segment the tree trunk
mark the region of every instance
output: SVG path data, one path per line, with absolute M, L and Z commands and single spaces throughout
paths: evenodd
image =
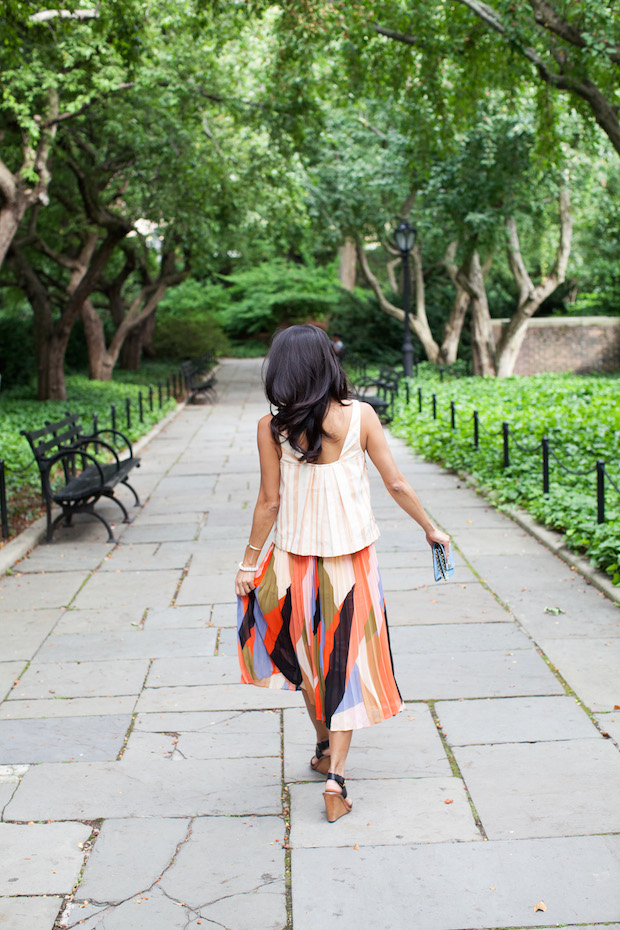
M 25 213 L 28 205 L 25 199 L 5 206 L 0 210 L 0 268 L 13 241 Z
M 483 376 L 495 376 L 495 363 L 494 358 L 495 350 L 492 326 L 485 286 L 483 273 L 478 252 L 474 249 L 468 256 L 459 271 L 457 281 L 468 294 L 471 300 L 472 322 L 472 346 L 474 366 L 474 373 Z
M 356 283 L 356 253 L 355 240 L 351 237 L 347 236 L 339 250 L 339 273 L 340 283 L 343 288 L 348 291 L 353 291 Z
M 105 338 L 104 323 L 90 300 L 86 300 L 82 306 L 80 312 L 87 344 L 89 364 L 89 378 L 92 380 L 111 381 L 115 361 L 107 350 Z
M 565 280 L 572 239 L 572 220 L 569 191 L 564 187 L 559 195 L 560 233 L 556 257 L 552 271 L 535 287 L 523 261 L 516 224 L 513 217 L 507 217 L 506 222 L 508 257 L 512 273 L 519 288 L 519 303 L 516 311 L 503 329 L 498 343 L 496 355 L 497 376 L 501 378 L 508 377 L 513 374 L 518 355 L 526 334 L 529 320 L 539 308 L 546 298 Z
M 424 300 L 424 285 L 419 245 L 415 246 L 413 253 L 415 273 L 416 295 L 416 307 L 415 312 L 410 314 L 410 328 L 420 341 L 429 360 L 436 363 L 438 359 L 439 349 L 430 329 L 426 315 Z M 364 275 L 368 283 L 377 297 L 381 310 L 387 314 L 403 322 L 405 318 L 404 310 L 394 305 L 385 297 L 377 279 L 371 270 L 363 248 L 359 242 L 357 248 L 358 259 Z
M 137 326 L 126 333 L 126 335 L 120 353 L 120 367 L 125 370 L 131 371 L 135 371 L 139 370 L 142 353 L 143 343 L 143 326 Z
M 445 325 L 439 358 L 444 365 L 451 365 L 456 361 L 463 327 L 471 301 L 469 294 L 460 284 L 456 283 L 456 293 L 448 320 Z
M 156 353 L 153 343 L 155 327 L 155 314 L 153 313 L 145 322 L 143 326 L 143 345 L 142 347 L 143 355 L 149 358 L 156 358 Z

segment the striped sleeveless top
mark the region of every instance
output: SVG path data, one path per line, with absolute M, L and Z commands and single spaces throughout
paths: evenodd
M 338 460 L 327 464 L 312 464 L 300 461 L 287 441 L 283 441 L 280 465 L 280 507 L 276 520 L 274 542 L 276 547 L 294 554 L 332 557 L 357 552 L 374 542 L 380 535 L 371 507 L 369 482 L 365 454 L 360 444 L 360 427 L 361 415 L 360 402 L 353 399 L 350 425 Z

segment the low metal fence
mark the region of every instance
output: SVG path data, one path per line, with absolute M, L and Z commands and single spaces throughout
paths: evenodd
M 565 473 L 580 477 L 596 476 L 596 499 L 597 521 L 600 525 L 606 522 L 606 493 L 608 486 L 620 496 L 620 488 L 610 473 L 604 460 L 599 458 L 588 468 L 581 470 L 574 470 L 564 463 L 553 447 L 551 439 L 545 435 L 531 445 L 525 445 L 518 441 L 516 432 L 509 422 L 503 421 L 500 430 L 490 430 L 488 435 L 501 437 L 501 462 L 504 469 L 511 467 L 511 448 L 515 447 L 524 454 L 540 454 L 541 478 L 543 494 L 549 494 L 551 482 L 551 467 L 554 463 Z M 480 441 L 481 422 L 479 412 L 475 409 L 471 412 L 472 432 L 472 443 L 475 449 L 479 447 Z M 451 399 L 449 408 L 450 430 L 457 430 L 457 403 Z M 437 393 L 431 392 L 430 410 L 433 420 L 437 420 L 439 416 Z M 422 413 L 424 409 L 423 387 L 417 386 L 417 412 Z M 411 386 L 405 382 L 405 399 L 408 406 L 411 401 Z

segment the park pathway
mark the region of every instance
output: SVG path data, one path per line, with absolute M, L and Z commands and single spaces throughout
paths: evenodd
M 207 930 L 346 930 L 363 926 L 383 930 L 468 930 L 568 926 L 620 926 L 620 610 L 512 521 L 495 511 L 454 476 L 418 459 L 400 441 L 391 440 L 397 460 L 435 520 L 454 536 L 457 572 L 449 583 L 433 583 L 429 551 L 420 531 L 394 504 L 373 474 L 373 500 L 382 535 L 378 542 L 397 676 L 407 710 L 386 724 L 355 733 L 349 769 L 353 813 L 332 825 L 325 822 L 321 780 L 308 769 L 314 740 L 298 695 L 238 685 L 233 580 L 248 534 L 257 487 L 256 420 L 265 410 L 256 360 L 222 362 L 217 405 L 184 407 L 146 447 L 136 485 L 145 503 L 131 525 L 117 525 L 119 544 L 111 548 L 95 520 L 59 531 L 54 546 L 40 545 L 0 581 L 0 925 L 13 930 Z

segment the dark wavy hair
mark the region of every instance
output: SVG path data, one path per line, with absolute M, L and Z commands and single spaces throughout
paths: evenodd
M 286 439 L 303 462 L 314 463 L 320 458 L 323 437 L 331 438 L 322 425 L 331 401 L 340 403 L 351 395 L 347 379 L 326 333 L 318 327 L 310 324 L 290 326 L 276 334 L 263 370 L 265 393 L 275 413 L 271 422 L 271 430 L 275 441 L 279 443 Z

